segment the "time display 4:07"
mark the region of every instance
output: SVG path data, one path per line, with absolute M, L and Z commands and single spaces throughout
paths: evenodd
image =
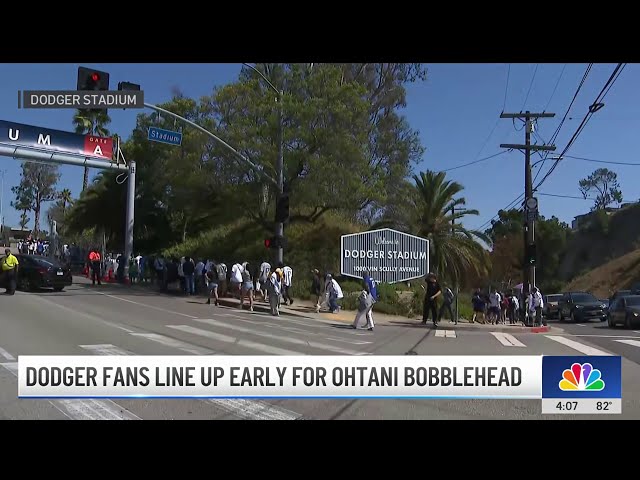
M 578 401 L 560 401 L 556 404 L 555 408 L 560 411 L 574 411 L 578 410 Z M 608 401 L 604 400 L 605 401 L 596 401 L 595 407 L 597 411 L 608 411 L 611 407 L 613 403 L 612 401 Z

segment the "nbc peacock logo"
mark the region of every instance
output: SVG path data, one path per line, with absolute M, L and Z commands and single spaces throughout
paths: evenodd
M 596 369 L 589 363 L 580 364 L 578 363 L 573 363 L 570 369 L 564 370 L 562 379 L 559 383 L 560 390 L 565 391 L 602 391 L 605 387 L 605 383 L 601 376 L 600 370 Z

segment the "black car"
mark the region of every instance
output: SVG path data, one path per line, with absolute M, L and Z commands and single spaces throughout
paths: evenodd
M 572 322 L 577 322 L 588 321 L 592 319 L 603 321 L 607 320 L 607 306 L 600 300 L 591 294 L 584 292 L 565 292 L 559 302 L 559 320 L 571 319 Z
M 20 254 L 15 256 L 17 257 L 19 264 L 17 280 L 17 288 L 24 291 L 40 288 L 52 288 L 56 291 L 61 291 L 67 286 L 72 285 L 72 277 L 70 269 L 52 258 L 41 256 Z M 0 281 L 0 286 L 6 289 L 6 282 L 4 276 Z
M 631 328 L 640 322 L 640 295 L 633 295 L 620 297 L 612 302 L 609 309 L 608 322 L 608 326 L 612 328 L 622 324 L 627 328 Z

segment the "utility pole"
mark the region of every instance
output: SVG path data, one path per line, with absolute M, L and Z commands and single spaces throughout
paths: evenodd
M 459 280 L 457 278 L 455 288 L 455 323 L 459 322 L 459 304 L 458 300 L 459 294 Z M 455 212 L 464 209 L 457 209 L 452 205 L 451 210 L 452 219 L 451 222 L 452 226 L 451 230 L 452 236 L 455 235 Z
M 531 165 L 531 151 L 553 151 L 556 149 L 555 145 L 548 146 L 544 145 L 531 145 L 531 133 L 533 133 L 535 126 L 535 121 L 539 118 L 551 118 L 555 117 L 555 113 L 533 113 L 528 111 L 517 113 L 502 113 L 499 118 L 524 119 L 525 125 L 525 145 L 513 144 L 501 144 L 500 147 L 525 151 L 525 160 L 524 215 L 523 229 L 525 254 L 523 269 L 523 285 L 522 294 L 525 301 L 535 284 L 535 249 L 535 223 L 538 213 L 538 207 L 537 200 L 533 196 L 533 191 Z
M 277 177 L 277 187 L 278 191 L 277 196 L 277 202 L 284 193 L 284 135 L 283 112 L 283 102 L 284 92 L 279 89 L 277 98 L 278 106 L 278 155 L 276 167 Z M 277 249 L 277 264 L 283 263 L 284 260 L 283 253 L 284 223 L 277 221 L 275 234 L 280 240 Z

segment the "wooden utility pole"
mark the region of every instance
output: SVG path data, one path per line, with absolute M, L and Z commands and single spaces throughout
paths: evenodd
M 551 118 L 555 117 L 555 113 L 532 113 L 527 111 L 518 113 L 502 113 L 500 118 L 516 119 L 524 119 L 525 123 L 525 144 L 501 144 L 500 147 L 525 151 L 525 175 L 524 216 L 523 229 L 525 253 L 523 273 L 523 298 L 525 301 L 534 286 L 536 282 L 535 275 L 535 257 L 537 254 L 535 245 L 535 223 L 538 213 L 538 206 L 537 199 L 533 197 L 533 191 L 531 165 L 531 151 L 553 151 L 556 149 L 555 145 L 548 146 L 542 145 L 531 145 L 531 133 L 533 133 L 535 126 L 535 121 L 539 118 Z

